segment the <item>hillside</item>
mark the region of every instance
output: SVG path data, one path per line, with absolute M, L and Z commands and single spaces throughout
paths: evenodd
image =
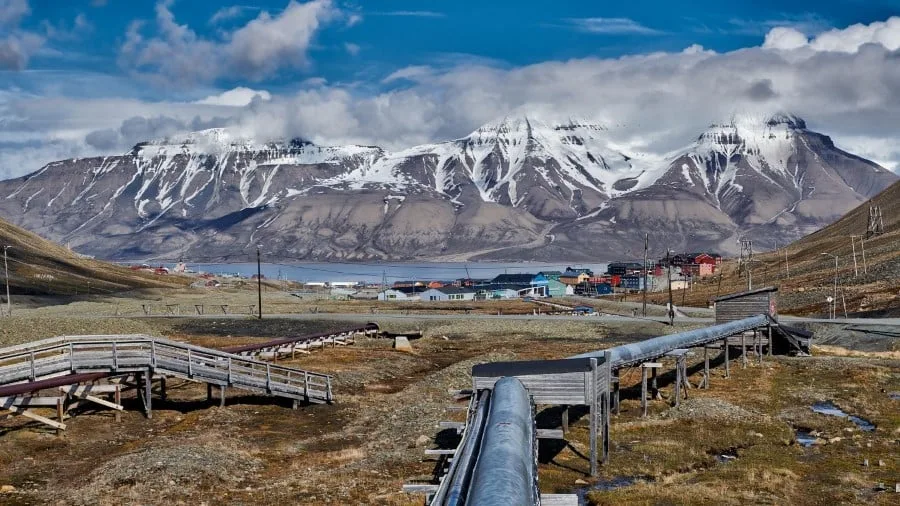
M 895 183 L 867 202 L 855 208 L 834 223 L 787 246 L 765 254 L 754 255 L 753 270 L 754 286 L 775 285 L 780 287 L 779 313 L 826 315 L 825 298 L 833 293 L 834 259 L 821 253 L 838 255 L 838 278 L 839 282 L 838 315 L 843 316 L 845 303 L 847 314 L 900 315 L 900 195 L 900 183 Z M 676 305 L 684 298 L 687 305 L 704 306 L 718 293 L 724 294 L 746 289 L 746 277 L 737 274 L 737 260 L 732 259 L 723 264 L 721 286 L 717 275 L 695 285 L 693 290 L 683 294 L 679 290 L 675 294 Z M 860 241 L 856 242 L 857 275 L 855 271 L 850 235 L 865 235 L 870 205 L 880 205 L 884 223 L 884 234 L 864 240 L 866 262 L 864 267 Z M 654 300 L 661 300 L 662 296 L 654 295 Z
M 187 285 L 189 279 L 179 276 L 174 276 L 163 278 L 112 264 L 82 257 L 63 247 L 0 219 L 0 293 L 0 300 L 5 301 L 5 282 L 2 260 L 2 247 L 7 246 L 10 289 L 12 294 L 51 295 L 70 295 L 108 293 L 139 288 L 170 287 Z
M 318 146 L 302 140 L 264 142 L 216 129 L 140 143 L 125 155 L 55 161 L 29 176 L 0 182 L 0 214 L 20 226 L 99 258 L 127 260 L 155 258 L 231 261 L 244 259 L 263 243 L 270 258 L 285 260 L 386 260 L 462 261 L 467 260 L 605 261 L 638 254 L 642 249 L 641 230 L 652 230 L 660 243 L 681 251 L 705 250 L 736 254 L 737 236 L 751 237 L 760 250 L 772 248 L 777 237 L 783 244 L 822 228 L 899 179 L 895 173 L 836 147 L 828 137 L 807 128 L 805 121 L 792 115 L 758 116 L 743 115 L 710 127 L 681 149 L 662 157 L 625 149 L 615 142 L 615 127 L 585 119 L 542 120 L 530 116 L 508 117 L 484 125 L 463 138 L 395 151 L 369 146 Z

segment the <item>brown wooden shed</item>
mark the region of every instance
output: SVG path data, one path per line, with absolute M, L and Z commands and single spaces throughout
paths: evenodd
M 761 314 L 776 316 L 776 304 L 778 288 L 772 286 L 726 295 L 714 299 L 716 323 L 722 323 L 742 319 Z

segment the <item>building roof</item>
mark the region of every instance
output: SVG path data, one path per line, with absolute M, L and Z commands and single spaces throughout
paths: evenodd
M 581 274 L 585 274 L 592 275 L 593 273 L 594 272 L 590 269 L 586 268 L 576 268 L 568 267 L 566 270 L 565 274 L 573 273 L 576 275 Z
M 610 265 L 608 266 L 622 266 L 629 267 L 634 266 L 637 268 L 641 268 L 642 263 L 638 262 L 612 262 L 608 264 Z
M 491 281 L 491 284 L 523 284 L 527 286 L 530 285 L 535 276 L 534 274 L 500 274 Z
M 482 285 L 475 287 L 480 291 L 510 290 L 516 291 L 525 289 L 532 288 L 532 285 L 528 284 L 516 284 L 514 283 L 510 284 L 504 283 L 500 284 L 496 283 L 492 283 L 487 285 Z
M 414 287 L 407 287 L 394 287 L 388 288 L 383 291 L 389 291 L 391 290 L 404 293 L 405 294 L 421 293 L 426 290 L 425 288 L 420 286 Z
M 551 276 L 561 276 L 563 272 L 559 271 L 543 271 L 537 274 L 540 274 L 538 275 Z
M 476 293 L 472 288 L 467 287 L 445 286 L 442 287 L 433 288 L 430 290 L 438 291 L 442 293 L 447 295 L 454 294 L 463 294 Z
M 770 287 L 765 287 L 747 291 L 730 294 L 726 295 L 713 299 L 715 303 L 716 302 L 733 299 L 756 294 L 760 293 L 771 292 L 778 292 L 778 287 L 772 286 L 768 286 Z

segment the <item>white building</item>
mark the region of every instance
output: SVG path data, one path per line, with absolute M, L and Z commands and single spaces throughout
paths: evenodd
M 451 286 L 446 287 L 428 289 L 420 294 L 420 300 L 425 301 L 457 301 L 474 300 L 475 296 L 475 291 L 471 289 Z
M 416 291 L 412 288 L 390 288 L 378 293 L 378 301 L 416 301 L 420 300 L 421 291 Z

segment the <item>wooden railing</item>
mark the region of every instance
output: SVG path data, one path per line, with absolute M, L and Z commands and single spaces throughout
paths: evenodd
M 0 350 L 0 384 L 37 380 L 71 373 L 101 371 L 113 373 L 124 373 L 148 369 L 157 374 L 173 376 L 219 385 L 230 386 L 267 394 L 303 400 L 331 402 L 333 398 L 331 379 L 328 375 L 276 365 L 211 349 L 144 335 L 117 335 L 113 336 L 63 336 Z

